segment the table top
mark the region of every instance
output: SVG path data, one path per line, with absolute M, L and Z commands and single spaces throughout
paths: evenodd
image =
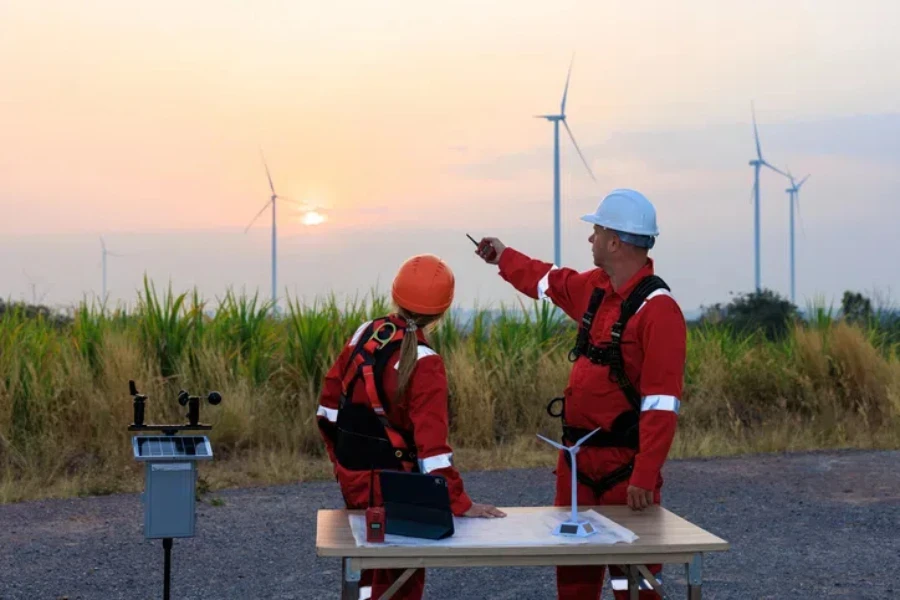
M 627 506 L 579 506 L 580 511 L 593 510 L 634 532 L 639 538 L 634 543 L 541 545 L 510 547 L 502 546 L 504 556 L 603 555 L 645 554 L 649 555 L 680 554 L 729 550 L 729 543 L 658 505 L 636 513 Z M 317 517 L 317 532 L 316 547 L 318 556 L 399 558 L 484 556 L 498 553 L 502 548 L 493 548 L 482 539 L 477 547 L 411 546 L 357 547 L 349 524 L 349 514 L 364 514 L 364 511 L 341 510 L 319 510 Z M 501 507 L 503 511 L 511 515 L 543 512 L 554 510 L 564 513 L 571 512 L 569 507 Z

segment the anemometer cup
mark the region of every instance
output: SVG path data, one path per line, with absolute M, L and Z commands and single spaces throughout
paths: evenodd
M 208 402 L 212 405 L 217 405 L 221 403 L 222 397 L 220 393 L 215 391 L 211 391 L 208 397 Z

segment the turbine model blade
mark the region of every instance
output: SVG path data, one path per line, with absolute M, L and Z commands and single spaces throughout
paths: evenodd
M 574 53 L 570 63 L 565 84 L 564 91 L 561 103 L 561 110 L 560 115 L 564 117 L 565 115 L 565 109 L 567 100 L 567 96 L 572 68 L 574 60 Z
M 259 218 L 272 202 L 271 200 L 267 202 L 251 221 L 245 229 L 246 234 L 255 221 Z
M 752 117 L 753 121 L 754 134 L 758 160 L 762 161 L 761 147 L 758 133 L 758 129 L 756 121 L 754 104 L 751 102 Z
M 568 448 L 543 436 L 539 434 L 536 434 L 539 438 L 543 440 L 549 444 L 561 450 L 565 450 L 568 451 Z
M 273 196 L 275 195 L 274 187 L 270 173 L 261 148 L 260 148 L 260 153 L 263 161 L 266 172 L 267 177 Z
M 808 173 L 799 183 L 796 184 L 795 189 L 799 191 L 800 188 L 804 183 L 810 176 Z
M 586 168 L 592 179 L 595 183 L 597 181 L 588 162 L 585 158 L 580 149 L 574 137 L 574 136 L 565 119 L 562 120 L 562 121 L 575 148 L 578 154 Z
M 600 426 L 578 440 L 574 445 L 574 447 L 580 447 L 584 441 L 585 441 L 597 432 L 601 430 Z

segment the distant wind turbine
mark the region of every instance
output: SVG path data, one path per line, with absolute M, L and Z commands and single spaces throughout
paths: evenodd
M 790 213 L 790 286 L 791 302 L 795 304 L 795 222 L 794 213 L 795 205 L 799 217 L 799 191 L 810 175 L 807 175 L 797 183 L 788 169 L 788 177 L 792 185 L 785 190 L 789 195 Z
M 271 204 L 272 210 L 271 267 L 272 271 L 271 276 L 271 294 L 273 309 L 277 311 L 277 224 L 276 209 L 278 200 L 284 200 L 296 204 L 300 204 L 290 199 L 276 194 L 273 182 L 264 156 L 261 149 L 260 151 L 261 157 L 264 165 L 271 192 L 271 197 L 251 221 L 245 229 L 246 234 L 252 225 Z
M 760 266 L 760 203 L 759 182 L 761 166 L 765 166 L 786 177 L 789 176 L 787 174 L 772 165 L 765 160 L 762 155 L 755 114 L 755 107 L 751 104 L 756 151 L 757 157 L 748 163 L 754 167 L 754 181 L 752 193 L 754 200 L 754 234 L 755 278 L 755 287 L 758 293 L 761 289 Z
M 569 84 L 573 60 L 570 64 L 567 76 L 559 114 L 555 115 L 539 115 L 535 117 L 545 119 L 554 124 L 554 265 L 561 266 L 561 252 L 560 191 L 560 152 L 559 127 L 560 121 L 564 126 L 578 154 L 592 179 L 596 182 L 596 178 L 582 153 L 566 120 L 566 115 L 565 111 Z
M 102 289 L 101 302 L 106 302 L 107 296 L 107 257 L 110 256 L 117 257 L 121 257 L 124 255 L 108 251 L 102 235 L 100 238 L 102 257 Z

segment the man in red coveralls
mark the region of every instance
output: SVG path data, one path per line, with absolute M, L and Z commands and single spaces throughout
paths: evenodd
M 661 470 L 673 440 L 682 393 L 686 348 L 685 318 L 665 283 L 655 275 L 653 262 L 647 255 L 658 233 L 654 206 L 641 193 L 627 189 L 616 189 L 606 196 L 594 212 L 581 218 L 594 226 L 590 238 L 595 268 L 582 273 L 531 258 L 502 244 L 497 238 L 483 238 L 475 252 L 488 263 L 499 265 L 499 274 L 521 292 L 535 299 L 549 300 L 580 324 L 578 339 L 569 359 L 575 362 L 563 397 L 552 401 L 547 411 L 562 418 L 564 443 L 568 445 L 598 426 L 603 429 L 587 441 L 578 456 L 578 503 L 584 505 L 625 504 L 638 511 L 660 502 Z M 556 568 L 559 599 L 599 598 L 604 576 L 604 567 L 574 566 Z M 561 452 L 558 461 L 555 506 L 568 506 L 571 495 L 571 475 L 568 453 Z M 617 600 L 627 598 L 627 579 L 621 568 L 611 566 L 611 583 Z M 643 579 L 640 594 L 641 600 L 661 598 Z M 647 565 L 657 578 L 662 565 Z

